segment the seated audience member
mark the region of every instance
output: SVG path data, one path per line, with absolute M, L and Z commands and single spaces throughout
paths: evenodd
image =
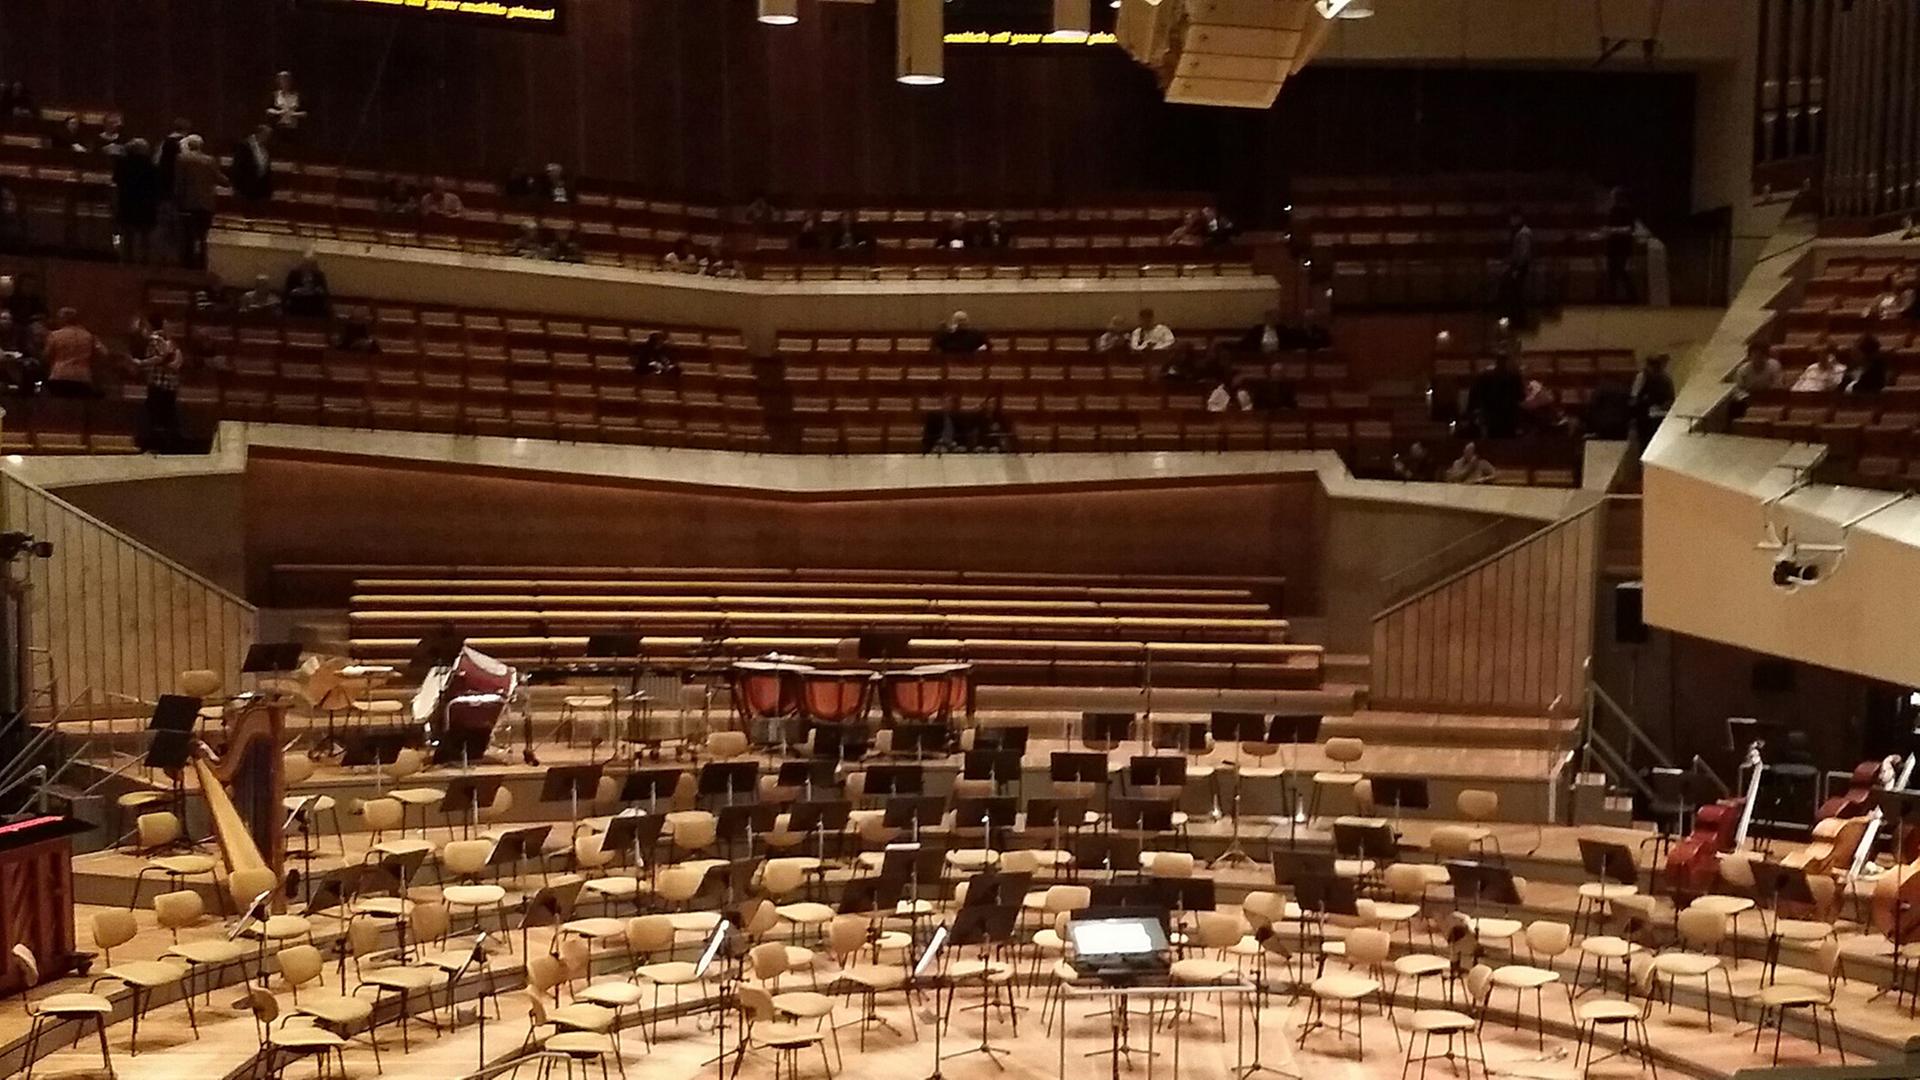
M 1829 349 L 1821 358 L 1808 365 L 1791 386 L 1792 392 L 1830 392 L 1840 388 L 1846 376 L 1846 367 L 1835 350 Z
M 62 307 L 58 313 L 58 327 L 49 334 L 45 347 L 47 374 L 45 386 L 49 394 L 60 397 L 89 397 L 95 395 L 95 362 L 108 354 L 101 341 L 81 323 L 78 311 L 72 307 Z
M 1210 247 L 1218 247 L 1227 245 L 1237 233 L 1237 228 L 1233 222 L 1220 213 L 1212 205 L 1201 208 L 1198 217 L 1198 237 L 1201 243 Z
M 1735 419 L 1744 414 L 1748 403 L 1754 394 L 1778 388 L 1782 375 L 1782 366 L 1767 344 L 1754 344 L 1749 347 L 1746 356 L 1732 373 L 1731 416 Z
M 1105 330 L 1095 339 L 1094 352 L 1100 355 L 1114 355 L 1130 351 L 1130 330 L 1123 315 L 1115 315 L 1109 321 Z
M 343 319 L 335 336 L 335 347 L 343 351 L 376 354 L 380 352 L 379 344 L 365 320 L 357 316 L 350 316 Z
M 431 180 L 429 191 L 421 198 L 419 208 L 426 216 L 453 219 L 464 216 L 464 205 L 459 195 L 451 189 L 445 178 L 436 176 Z
M 1492 481 L 1495 476 L 1495 470 L 1491 463 L 1478 455 L 1476 443 L 1468 440 L 1462 447 L 1460 454 L 1446 469 L 1445 480 L 1450 483 L 1469 484 L 1483 484 Z
M 555 237 L 548 256 L 555 262 L 578 263 L 584 262 L 584 255 L 578 237 L 578 225 L 569 221 Z
M 1648 356 L 1630 389 L 1636 435 L 1641 443 L 1647 442 L 1672 408 L 1676 395 L 1675 386 L 1667 370 L 1669 359 L 1664 353 Z
M 27 243 L 26 219 L 17 196 L 12 189 L 4 184 L 0 184 L 0 252 L 25 250 Z
M 1188 211 L 1183 217 L 1180 223 L 1167 237 L 1166 243 L 1171 246 L 1198 246 L 1202 241 L 1204 230 L 1204 224 L 1198 211 Z
M 282 131 L 293 132 L 308 115 L 302 105 L 301 94 L 295 86 L 292 72 L 283 70 L 276 73 L 274 85 L 266 112 L 270 122 Z
M 403 214 L 416 214 L 421 210 L 421 201 L 418 193 L 412 185 L 399 177 L 390 177 L 383 186 L 377 204 L 379 210 L 386 213 Z
M 996 211 L 975 226 L 970 246 L 989 251 L 1004 249 L 1009 246 L 1010 238 L 1008 231 L 1000 215 Z
M 191 296 L 191 302 L 195 312 L 203 315 L 233 310 L 234 291 L 227 288 L 217 274 L 207 273 L 205 281 L 194 287 Z
M 796 231 L 794 242 L 794 249 L 805 251 L 817 251 L 830 249 L 833 245 L 829 234 L 818 213 L 814 211 L 807 211 L 803 216 Z
M 548 163 L 545 168 L 541 183 L 541 193 L 545 201 L 556 204 L 570 204 L 578 200 L 575 183 L 560 163 Z
M 996 395 L 983 401 L 978 411 L 976 441 L 979 449 L 1009 453 L 1017 451 L 1016 435 L 1011 420 L 1006 416 L 1000 396 Z
M 1517 432 L 1522 402 L 1525 396 L 1525 382 L 1508 354 L 1501 352 L 1495 355 L 1491 364 L 1476 375 L 1469 385 L 1466 402 L 1466 418 L 1470 426 L 1482 436 L 1496 439 L 1513 437 Z
M 1134 352 L 1159 351 L 1173 348 L 1175 341 L 1174 333 L 1166 324 L 1158 321 L 1153 310 L 1144 308 L 1138 312 L 1138 322 L 1129 337 L 1129 348 Z
M 636 376 L 671 376 L 679 374 L 680 368 L 671 355 L 668 339 L 665 331 L 651 331 L 642 341 L 633 345 L 630 354 L 630 363 Z
M 985 335 L 971 326 L 966 312 L 956 310 L 949 318 L 946 324 L 932 336 L 931 343 L 933 351 L 945 354 L 969 354 L 987 350 L 990 346 Z
M 0 121 L 8 120 L 17 121 L 33 121 L 38 119 L 38 110 L 31 92 L 22 80 L 14 80 L 0 89 Z
M 957 250 L 969 247 L 973 232 L 965 213 L 955 213 L 950 217 L 940 233 L 936 242 L 937 248 Z
M 1395 454 L 1392 460 L 1392 472 L 1397 479 L 1412 482 L 1430 482 L 1436 479 L 1438 467 L 1423 442 L 1415 441 L 1403 452 Z
M 281 308 L 281 297 L 272 290 L 267 274 L 260 274 L 255 277 L 252 287 L 241 294 L 236 304 L 236 311 L 241 315 L 256 314 L 276 314 Z
M 121 257 L 131 262 L 146 262 L 150 257 L 150 241 L 157 223 L 161 195 L 158 170 L 149 154 L 148 144 L 142 139 L 132 139 L 115 159 L 112 176 L 114 191 L 114 221 Z
M 1230 410 L 1234 404 L 1234 395 L 1226 380 L 1221 380 L 1215 384 L 1205 400 L 1206 411 L 1210 413 L 1224 413 Z
M 317 256 L 309 250 L 288 274 L 283 284 L 282 301 L 286 315 L 299 318 L 329 318 L 332 312 L 330 292 L 326 276 L 318 265 Z
M 1564 422 L 1558 403 L 1542 381 L 1523 375 L 1524 394 L 1519 407 L 1521 417 L 1527 427 L 1537 431 L 1548 431 L 1561 427 Z
M 1283 323 L 1278 309 L 1269 309 L 1261 322 L 1248 330 L 1241 338 L 1240 347 L 1243 351 L 1273 354 L 1282 351 L 1286 346 L 1291 335 L 1289 330 Z
M 56 145 L 64 146 L 68 150 L 75 153 L 89 153 L 92 148 L 84 130 L 77 116 L 70 116 L 63 122 L 60 134 L 56 140 Z
M 263 123 L 234 148 L 229 175 L 232 190 L 237 198 L 250 202 L 262 202 L 270 200 L 274 189 L 271 154 L 269 150 L 273 129 Z
M 128 151 L 126 136 L 123 129 L 123 119 L 119 113 L 110 113 L 104 118 L 102 126 L 96 135 L 97 147 L 101 152 L 110 156 L 120 156 Z
M 514 202 L 534 202 L 542 196 L 542 177 L 524 165 L 517 165 L 507 173 L 502 183 L 502 193 L 505 198 Z
M 1891 288 L 1877 299 L 1871 309 L 1872 315 L 1881 320 L 1897 320 L 1909 317 L 1908 313 L 1920 299 L 1913 284 L 1908 284 L 1902 287 L 1896 282 L 1895 287 Z
M 515 237 L 508 245 L 507 254 L 518 257 L 536 259 L 545 259 L 549 257 L 550 247 L 539 224 L 531 219 L 522 223 Z
M 1878 338 L 1871 334 L 1863 334 L 1856 346 L 1857 361 L 1849 370 L 1843 386 L 1844 392 L 1856 394 L 1877 394 L 1885 390 L 1890 380 L 1887 360 L 1883 352 Z

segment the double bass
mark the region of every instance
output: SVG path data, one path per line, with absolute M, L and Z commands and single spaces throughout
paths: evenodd
M 1780 864 L 1812 874 L 1828 874 L 1851 868 L 1874 815 L 1872 794 L 1875 789 L 1894 785 L 1898 757 L 1862 761 L 1852 772 L 1847 791 L 1830 797 L 1821 806 L 1808 843 L 1800 849 L 1783 857 Z
M 1744 796 L 1729 796 L 1699 808 L 1695 813 L 1692 831 L 1669 851 L 1663 872 L 1670 888 L 1678 895 L 1699 895 L 1710 891 L 1717 881 L 1720 854 L 1736 849 L 1744 840 L 1750 824 L 1759 782 L 1765 767 L 1759 756 L 1760 743 L 1756 742 L 1747 749 L 1746 761 L 1753 770 Z

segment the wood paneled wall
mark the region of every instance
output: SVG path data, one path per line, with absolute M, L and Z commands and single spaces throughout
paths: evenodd
M 908 89 L 893 82 L 892 4 L 807 4 L 799 26 L 770 29 L 755 22 L 753 0 L 574 0 L 566 33 L 519 32 L 379 14 L 293 6 L 285 0 L 0 0 L 0 73 L 29 79 L 43 100 L 119 105 L 137 130 L 152 131 L 178 113 L 229 139 L 260 118 L 274 70 L 294 70 L 314 115 L 300 137 L 309 152 L 375 166 L 490 174 L 556 159 L 589 174 L 635 181 L 656 192 L 744 201 L 762 193 L 787 202 L 1066 203 L 1137 192 L 1214 193 L 1249 218 L 1285 205 L 1290 175 L 1524 169 L 1569 169 L 1638 188 L 1644 210 L 1687 209 L 1693 77 L 1668 72 L 1314 66 L 1290 83 L 1275 109 L 1258 111 L 1165 105 L 1150 73 L 1115 48 L 948 49 L 944 87 Z
M 245 499 L 251 579 L 257 589 L 274 563 L 354 563 L 728 566 L 1285 575 L 1289 613 L 1315 612 L 1321 493 L 1312 474 L 1180 486 L 954 494 L 892 493 L 883 498 L 813 501 L 691 490 L 613 485 L 346 463 L 265 459 L 256 453 L 249 461 Z M 326 507 L 326 527 L 314 528 L 313 507 Z
M 1381 613 L 1373 622 L 1372 701 L 1380 706 L 1482 714 L 1544 715 L 1557 705 L 1563 714 L 1579 709 L 1584 686 L 1584 664 L 1591 650 L 1601 517 L 1595 506 L 1554 524 Z
M 32 664 L 36 706 L 49 703 L 45 692 L 51 689 L 53 710 L 99 702 L 116 695 L 145 700 L 173 690 L 180 671 L 205 668 L 220 672 L 228 688 L 238 687 L 240 664 L 255 635 L 256 611 L 251 605 L 47 492 L 12 475 L 0 476 L 0 521 L 7 530 L 23 530 L 55 545 L 52 558 L 26 560 L 29 614 L 28 645 L 37 651 Z

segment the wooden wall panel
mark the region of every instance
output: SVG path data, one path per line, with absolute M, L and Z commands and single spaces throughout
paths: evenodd
M 36 486 L 9 475 L 0 478 L 0 519 L 5 529 L 26 531 L 55 545 L 52 558 L 27 560 L 30 647 L 40 651 L 33 666 L 36 690 L 47 691 L 50 676 L 53 709 L 114 698 L 150 699 L 173 688 L 180 670 L 208 667 L 220 673 L 229 688 L 239 685 L 239 666 L 255 635 L 256 613 L 251 605 Z
M 314 115 L 299 139 L 309 152 L 365 165 L 490 174 L 550 160 L 661 192 L 744 201 L 762 193 L 794 204 L 875 202 L 1062 204 L 1127 193 L 1208 193 L 1249 219 L 1286 205 L 1291 175 L 1521 169 L 1565 169 L 1636 187 L 1648 212 L 1689 208 L 1693 76 L 1667 72 L 1314 66 L 1289 83 L 1275 109 L 1256 111 L 1165 105 L 1152 75 L 1114 48 L 949 49 L 945 86 L 913 89 L 893 82 L 891 4 L 810 4 L 799 26 L 771 29 L 755 22 L 753 0 L 588 0 L 578 3 L 566 34 L 526 33 L 359 12 L 291 7 L 286 0 L 0 0 L 0 74 L 29 79 L 43 101 L 119 106 L 142 133 L 184 113 L 223 146 L 261 116 L 273 71 L 295 70 Z
M 1584 663 L 1591 649 L 1598 564 L 1599 514 L 1592 508 L 1552 525 L 1382 612 L 1373 623 L 1372 700 L 1383 707 L 1494 714 L 1541 715 L 1559 703 L 1577 702 L 1583 688 Z
M 249 459 L 245 497 L 251 577 L 257 589 L 273 564 L 365 562 L 435 564 L 675 565 L 1285 575 L 1290 613 L 1316 611 L 1321 489 L 1311 476 L 1258 478 L 1218 485 L 944 495 L 899 493 L 883 498 L 814 502 L 705 491 L 618 486 L 341 463 L 263 459 Z M 328 528 L 311 527 L 313 506 L 328 506 Z

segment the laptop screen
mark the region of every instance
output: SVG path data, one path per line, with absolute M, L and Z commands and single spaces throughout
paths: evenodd
M 1149 917 L 1123 917 L 1075 920 L 1069 923 L 1068 929 L 1076 955 L 1084 958 L 1148 956 L 1165 952 L 1169 946 L 1159 918 Z

